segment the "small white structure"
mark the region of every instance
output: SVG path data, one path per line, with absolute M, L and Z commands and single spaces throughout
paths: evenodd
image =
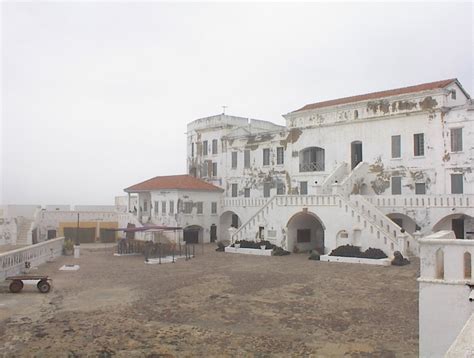
M 472 302 L 474 283 L 473 275 L 474 269 L 474 240 L 462 240 L 456 239 L 453 231 L 440 231 L 423 239 L 419 240 L 421 261 L 420 266 L 419 291 L 419 344 L 421 357 L 443 357 L 460 333 L 468 320 L 474 312 L 474 302 Z M 471 348 L 474 348 L 474 332 L 471 332 L 470 340 Z M 465 351 L 463 356 L 469 356 L 473 354 L 472 349 L 470 353 Z

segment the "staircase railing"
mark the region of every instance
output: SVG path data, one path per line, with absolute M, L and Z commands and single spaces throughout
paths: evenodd
M 383 234 L 383 236 L 393 244 L 393 249 L 391 246 L 391 250 L 394 251 L 397 249 L 403 253 L 403 248 L 398 247 L 400 246 L 398 242 L 396 233 L 390 232 L 390 230 L 379 221 L 375 220 L 371 215 L 370 217 L 370 212 L 367 212 L 354 203 L 348 200 L 343 196 L 339 195 L 340 199 L 349 207 L 356 213 L 361 216 L 375 228 L 379 232 Z M 380 234 L 376 232 L 377 239 L 381 239 Z
M 332 194 L 333 192 L 332 185 L 336 183 L 341 183 L 348 174 L 348 164 L 344 162 L 343 161 L 340 165 L 335 168 L 324 180 L 321 184 L 321 194 Z
M 269 200 L 251 217 L 234 232 L 231 236 L 231 241 L 232 243 L 236 240 L 242 239 L 243 234 L 251 224 L 253 222 L 256 220 L 260 220 L 259 218 L 261 214 L 264 214 L 264 210 L 265 210 L 275 201 L 278 196 L 275 195 Z

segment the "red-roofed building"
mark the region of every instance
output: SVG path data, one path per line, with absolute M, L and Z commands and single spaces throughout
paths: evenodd
M 207 182 L 189 175 L 173 175 L 169 176 L 160 176 L 149 179 L 124 189 L 131 199 L 131 194 L 137 194 L 137 205 L 132 208 L 129 200 L 129 210 L 134 213 L 142 224 L 149 224 L 162 225 L 170 227 L 182 227 L 184 231 L 184 240 L 193 243 L 214 241 L 217 236 L 216 232 L 220 211 L 220 202 L 222 198 L 223 189 Z

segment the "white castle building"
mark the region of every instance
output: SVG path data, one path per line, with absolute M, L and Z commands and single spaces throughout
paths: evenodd
M 138 193 L 139 206 L 134 211 L 142 223 L 183 226 L 186 238 L 187 225 L 202 242 L 264 238 L 288 250 L 315 250 L 326 253 L 343 244 L 380 248 L 390 255 L 397 250 L 410 255 L 417 255 L 417 237 L 443 230 L 453 230 L 458 239 L 474 238 L 474 176 L 473 169 L 474 147 L 474 104 L 469 95 L 455 78 L 430 83 L 310 104 L 284 115 L 286 126 L 277 125 L 270 122 L 231 116 L 222 114 L 195 120 L 187 125 L 187 157 L 188 175 L 213 184 L 210 190 L 195 190 L 196 182 L 188 187 L 175 187 L 166 176 L 150 179 L 157 185 L 133 186 L 125 190 L 130 194 Z M 172 201 L 167 197 L 172 192 L 176 194 Z M 169 185 L 162 185 L 166 177 Z

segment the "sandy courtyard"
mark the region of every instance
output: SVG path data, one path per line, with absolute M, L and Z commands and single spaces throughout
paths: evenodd
M 214 244 L 198 248 L 196 258 L 189 261 L 179 261 L 175 264 L 145 265 L 140 257 L 114 257 L 111 249 L 83 250 L 81 258 L 62 257 L 41 267 L 37 272 L 48 273 L 54 280 L 54 289 L 48 294 L 40 294 L 34 286 L 28 286 L 19 294 L 9 294 L 6 283 L 0 282 L 0 356 L 11 357 L 111 357 L 169 357 L 250 356 L 254 357 L 287 356 L 412 357 L 418 354 L 418 289 L 416 280 L 419 264 L 415 263 L 404 267 L 380 267 L 311 261 L 303 254 L 280 257 L 261 257 L 214 252 Z M 82 268 L 75 272 L 57 271 L 64 263 L 78 263 Z

